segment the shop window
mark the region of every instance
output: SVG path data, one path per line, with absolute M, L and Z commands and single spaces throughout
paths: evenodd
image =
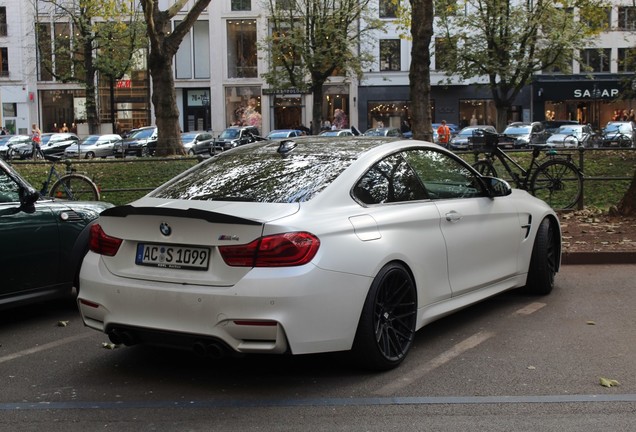
M 252 78 L 257 77 L 257 47 L 256 24 L 256 20 L 228 20 L 227 25 L 227 30 L 228 48 L 227 52 L 228 64 L 228 78 Z
M 620 30 L 631 31 L 636 30 L 636 6 L 622 6 L 618 8 L 618 23 L 617 28 Z
M 262 122 L 261 89 L 257 86 L 238 86 L 234 87 L 226 87 L 225 93 L 226 125 L 256 126 L 262 132 Z
M 460 126 L 463 127 L 471 125 L 496 125 L 497 111 L 494 101 L 489 99 L 475 99 L 473 100 L 460 100 Z
M 3 47 L 1 48 L 0 49 L 0 61 L 1 65 L 0 76 L 4 77 L 8 77 L 9 75 L 8 49 L 9 48 Z
M 446 38 L 435 38 L 435 70 L 441 71 L 442 70 L 450 70 L 454 68 L 455 62 L 457 57 L 456 54 L 456 41 Z
M 2 6 L 4 7 L 0 7 L 0 36 L 7 36 L 7 28 L 6 11 L 6 7 Z
M 401 70 L 401 52 L 400 48 L 401 46 L 400 39 L 380 39 L 380 71 L 397 71 Z
M 251 9 L 251 0 L 231 0 L 231 10 L 234 11 L 250 11 Z
M 586 71 L 594 73 L 601 73 L 610 72 L 610 61 L 611 49 L 598 49 L 586 49 L 581 52 L 581 60 L 582 72 Z
M 400 128 L 405 121 L 408 125 L 410 122 L 410 117 L 409 113 L 410 107 L 410 101 L 393 101 L 371 102 L 368 103 L 368 114 L 367 125 L 369 128 L 386 127 L 391 127 Z
M 397 2 L 393 0 L 379 0 L 379 18 L 396 18 L 398 9 Z

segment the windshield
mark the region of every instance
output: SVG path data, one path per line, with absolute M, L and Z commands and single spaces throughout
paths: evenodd
M 608 124 L 605 129 L 605 133 L 614 133 L 631 134 L 632 132 L 632 128 L 629 124 L 625 124 L 618 123 L 614 124 Z
M 531 132 L 531 127 L 529 126 L 509 126 L 504 130 L 504 134 L 530 134 Z
M 151 128 L 147 129 L 142 129 L 132 133 L 129 138 L 132 138 L 139 139 L 148 138 L 152 136 L 154 132 L 154 128 Z
M 239 135 L 239 129 L 227 129 L 223 131 L 219 137 L 219 138 L 224 139 L 234 139 L 238 137 Z
M 89 136 L 83 139 L 80 143 L 80 145 L 92 145 L 96 143 L 99 140 L 100 136 L 96 135 L 92 136 Z
M 193 133 L 186 133 L 181 135 L 181 138 L 183 142 L 189 142 L 194 141 L 195 137 L 196 139 L 197 134 Z
M 560 134 L 569 135 L 580 135 L 582 132 L 581 128 L 574 127 L 570 126 L 561 126 L 559 129 L 558 133 Z

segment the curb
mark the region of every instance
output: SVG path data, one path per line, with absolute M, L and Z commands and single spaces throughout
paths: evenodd
M 561 265 L 578 265 L 601 264 L 636 264 L 636 252 L 571 252 L 573 253 L 563 252 L 561 259 Z

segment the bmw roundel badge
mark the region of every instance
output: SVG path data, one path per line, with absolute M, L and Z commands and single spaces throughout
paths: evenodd
M 160 231 L 164 236 L 168 236 L 171 234 L 172 230 L 170 226 L 166 222 L 162 222 L 160 225 Z

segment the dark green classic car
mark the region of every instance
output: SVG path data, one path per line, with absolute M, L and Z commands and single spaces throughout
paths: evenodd
M 62 296 L 70 294 L 78 279 L 79 268 L 88 248 L 88 235 L 89 227 L 102 211 L 112 205 L 107 203 L 97 202 L 64 201 L 43 197 L 14 170 L 0 159 L 0 308 Z

